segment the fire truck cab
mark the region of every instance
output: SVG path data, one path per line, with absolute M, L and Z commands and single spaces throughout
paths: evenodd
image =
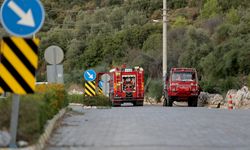
M 197 105 L 198 97 L 200 93 L 201 89 L 199 86 L 198 81 L 197 73 L 196 69 L 192 68 L 172 68 L 169 75 L 166 80 L 166 89 L 164 89 L 164 101 L 163 106 L 169 106 L 171 107 L 174 101 L 186 101 L 188 102 L 188 106 L 192 107 L 196 107 Z
M 114 68 L 110 70 L 110 74 L 111 78 L 109 82 L 110 82 L 110 90 L 109 95 L 112 106 L 119 106 L 123 103 L 130 102 L 128 103 L 133 103 L 134 106 L 143 106 L 144 96 L 144 72 L 143 68 L 139 67 L 130 68 L 122 67 L 120 68 Z

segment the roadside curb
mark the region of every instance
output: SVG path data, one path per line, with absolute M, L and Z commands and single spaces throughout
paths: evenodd
M 34 146 L 33 147 L 34 149 L 32 150 L 42 150 L 45 146 L 45 145 L 49 138 L 53 130 L 55 125 L 60 118 L 66 113 L 66 108 L 65 108 L 61 110 L 60 110 L 58 114 L 55 116 L 54 116 L 52 120 L 50 120 L 44 132 L 40 137 L 37 144 Z M 33 149 L 29 149 L 27 150 L 31 150 Z M 26 150 L 25 148 L 24 150 Z
M 0 148 L 0 150 L 43 150 L 45 146 L 45 145 L 49 138 L 55 126 L 55 125 L 57 122 L 66 112 L 67 107 L 59 111 L 59 113 L 52 118 L 54 119 L 49 120 L 45 130 L 44 131 L 44 132 L 40 137 L 37 143 L 31 146 L 23 148 Z
M 110 109 L 113 107 L 109 106 L 86 106 L 82 104 L 78 103 L 69 103 L 69 106 L 80 106 L 84 109 Z

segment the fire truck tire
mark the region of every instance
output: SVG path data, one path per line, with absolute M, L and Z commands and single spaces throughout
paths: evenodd
M 168 106 L 172 107 L 173 105 L 173 98 L 172 97 L 168 97 Z
M 166 106 L 166 98 L 164 98 L 163 102 L 163 106 Z
M 143 102 L 135 102 L 135 105 L 133 106 L 143 106 Z
M 171 97 L 167 97 L 166 99 L 165 97 L 164 104 L 165 102 L 164 106 L 172 107 L 173 105 L 173 98 Z
M 192 99 L 190 97 L 188 100 L 188 107 L 192 107 Z
M 197 107 L 198 99 L 198 97 L 194 97 L 193 100 L 192 106 L 195 107 Z
M 196 97 L 192 97 L 188 99 L 188 106 L 191 107 L 197 107 L 198 98 Z
M 121 107 L 121 103 L 116 103 L 112 102 L 112 106 L 115 107 Z

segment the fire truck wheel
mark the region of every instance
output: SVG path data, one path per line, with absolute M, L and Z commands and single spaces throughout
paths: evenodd
M 143 106 L 143 102 L 135 102 L 135 106 Z
M 174 98 L 170 97 L 169 96 L 168 101 L 169 99 L 168 106 L 172 107 L 173 105 L 173 99 Z
M 112 106 L 115 107 L 120 107 L 121 105 L 121 103 L 116 103 L 112 102 Z
M 167 97 L 166 100 L 166 106 L 172 107 L 173 103 L 173 98 L 171 97 Z
M 192 98 L 189 98 L 188 101 L 188 107 L 192 107 Z
M 195 107 L 197 107 L 198 97 L 194 97 L 193 100 L 192 106 Z
M 198 99 L 197 97 L 192 97 L 188 99 L 188 106 L 191 107 L 197 107 L 197 103 Z
M 166 103 L 166 98 L 164 98 L 163 102 L 163 106 L 167 106 Z

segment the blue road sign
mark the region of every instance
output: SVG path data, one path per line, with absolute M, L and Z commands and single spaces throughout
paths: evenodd
M 98 85 L 99 85 L 100 88 L 104 87 L 103 86 L 103 82 L 104 81 L 100 80 Z
M 0 16 L 3 27 L 11 34 L 15 36 L 24 37 L 32 36 L 34 34 L 39 31 L 43 24 L 44 23 L 45 15 L 44 9 L 40 1 L 41 0 L 5 0 L 1 8 L 1 12 Z
M 96 78 L 96 72 L 92 69 L 88 70 L 84 72 L 84 77 L 86 81 L 94 81 Z

